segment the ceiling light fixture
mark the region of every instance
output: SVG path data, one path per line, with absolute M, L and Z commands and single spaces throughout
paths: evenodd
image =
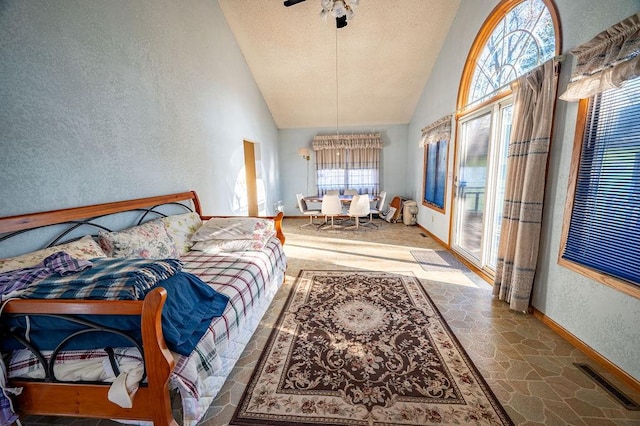
M 330 14 L 336 19 L 336 28 L 342 28 L 346 26 L 348 21 L 354 18 L 355 14 L 354 9 L 359 4 L 359 0 L 321 0 L 322 11 L 320 15 L 325 21 Z
M 321 12 L 321 17 L 326 20 L 329 15 L 332 15 L 336 20 L 336 28 L 342 28 L 347 26 L 347 22 L 351 20 L 355 15 L 354 8 L 359 5 L 359 0 L 321 0 L 322 11 Z M 302 2 L 306 0 L 284 0 L 284 6 L 289 7 Z

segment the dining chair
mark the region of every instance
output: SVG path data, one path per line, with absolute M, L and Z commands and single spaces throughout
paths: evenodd
M 345 189 L 344 191 L 344 195 L 348 195 L 352 196 L 354 195 L 358 195 L 358 191 L 354 189 Z
M 309 209 L 305 200 L 302 194 L 298 193 L 296 195 L 299 211 L 304 215 L 309 216 L 310 222 L 300 226 L 302 227 L 311 226 L 315 226 L 314 220 L 317 216 L 321 214 L 321 211 L 316 209 Z
M 378 225 L 373 222 L 373 214 L 377 214 L 379 217 L 382 213 L 382 211 L 386 197 L 386 191 L 381 191 L 378 196 L 379 197 L 374 206 L 370 208 L 369 215 L 369 221 L 362 225 L 372 225 L 378 228 Z
M 325 216 L 325 220 L 330 217 L 331 219 L 331 224 L 323 227 L 320 229 L 331 229 L 342 228 L 342 226 L 334 224 L 334 218 L 343 215 L 342 208 L 342 204 L 340 200 L 338 195 L 333 195 L 325 194 L 322 199 L 321 209 L 321 213 Z
M 340 195 L 339 192 L 339 190 L 327 190 L 326 194 L 324 195 Z
M 363 195 L 354 195 L 349 207 L 348 215 L 355 220 L 355 225 L 348 227 L 344 229 L 350 229 L 355 228 L 356 232 L 359 228 L 360 224 L 360 217 L 366 217 L 369 213 L 370 209 L 370 205 L 368 193 Z

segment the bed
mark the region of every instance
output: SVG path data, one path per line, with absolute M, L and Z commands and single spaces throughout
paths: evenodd
M 78 321 L 81 327 L 93 327 L 90 332 L 80 331 L 85 337 L 95 331 L 113 334 L 112 326 L 96 325 L 95 318 L 137 318 L 134 334 L 116 328 L 114 333 L 133 344 L 104 348 L 75 348 L 67 342 L 59 344 L 52 350 L 9 348 L 3 354 L 9 379 L 3 390 L 21 389 L 11 398 L 19 414 L 30 414 L 117 419 L 127 422 L 152 422 L 156 425 L 178 424 L 173 416 L 171 394 L 177 394 L 181 403 L 183 424 L 191 425 L 198 422 L 220 389 L 284 279 L 287 260 L 282 248 L 285 240 L 281 213 L 276 217 L 256 219 L 252 224 L 267 223 L 273 228 L 260 234 L 263 240 L 258 249 L 229 248 L 228 242 L 241 243 L 228 237 L 222 246 L 212 249 L 210 236 L 182 248 L 178 262 L 186 276 L 194 276 L 227 300 L 219 313 L 209 320 L 189 353 L 181 354 L 167 347 L 167 312 L 176 312 L 177 298 L 182 303 L 182 294 L 169 286 L 151 285 L 141 300 L 83 300 L 54 298 L 38 299 L 24 298 L 22 290 L 3 304 L 0 322 L 4 333 L 14 332 L 15 326 L 6 326 L 27 316 L 36 325 L 36 315 L 45 314 L 45 321 Z M 20 247 L 38 246 L 37 240 L 45 239 L 51 250 L 79 241 L 94 240 L 96 230 L 100 231 L 101 245 L 105 235 L 116 235 L 162 220 L 167 224 L 185 215 L 196 216 L 209 223 L 246 223 L 249 218 L 214 217 L 203 216 L 197 194 L 192 191 L 181 193 L 39 213 L 0 218 L 0 248 L 21 237 Z M 113 403 L 117 385 L 134 395 L 128 401 Z M 102 368 L 91 380 L 85 380 L 85 370 L 78 374 L 82 362 L 91 363 L 90 371 Z M 90 259 L 94 268 L 119 262 L 114 257 Z M 111 249 L 120 247 L 117 238 L 112 245 Z M 24 346 L 23 340 L 11 336 Z

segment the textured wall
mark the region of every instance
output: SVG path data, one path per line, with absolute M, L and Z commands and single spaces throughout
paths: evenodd
M 311 147 L 314 136 L 324 134 L 335 134 L 335 128 L 305 128 L 303 129 L 281 129 L 279 133 L 279 150 L 281 169 L 281 191 L 286 214 L 293 215 L 300 215 L 297 204 L 295 193 L 306 193 L 306 162 L 297 153 L 299 147 Z M 407 125 L 381 125 L 383 126 L 341 128 L 340 133 L 348 134 L 355 133 L 381 133 L 384 147 L 381 156 L 381 167 L 380 176 L 381 190 L 387 191 L 386 206 L 392 197 L 398 195 L 406 196 L 410 195 L 406 190 L 407 168 L 405 162 L 406 155 Z M 312 152 L 309 168 L 309 193 L 315 193 L 315 157 Z
M 550 153 L 539 263 L 532 298 L 534 306 L 634 377 L 640 381 L 640 364 L 637 359 L 640 348 L 640 328 L 636 325 L 640 316 L 640 301 L 567 269 L 557 264 L 560 242 L 577 114 L 577 104 L 559 101 L 557 105 L 555 131 Z M 598 33 L 640 10 L 640 0 L 625 1 L 618 0 L 609 2 L 569 1 L 557 2 L 563 29 L 563 45 L 565 53 L 580 44 L 590 40 Z M 573 65 L 573 57 L 569 54 L 560 77 L 559 91 L 565 90 Z
M 0 216 L 52 209 L 195 189 L 199 193 L 205 213 L 233 213 L 235 180 L 243 169 L 243 138 L 258 142 L 269 207 L 272 199 L 278 199 L 277 129 L 216 1 L 210 0 L 171 1 L 165 0 L 109 1 L 96 0 L 26 1 L 0 0 L 0 200 Z
M 571 333 L 634 377 L 640 381 L 640 365 L 637 361 L 640 347 L 640 329 L 635 325 L 640 317 L 640 301 L 557 265 L 557 260 L 577 111 L 576 105 L 559 101 L 556 109 L 555 132 L 551 149 L 539 263 L 532 299 L 534 306 Z M 413 191 L 418 198 L 422 189 L 423 160 L 418 156 L 412 157 L 412 145 L 417 143 L 422 127 L 454 110 L 463 66 L 472 43 L 483 22 L 497 4 L 496 0 L 467 0 L 462 2 L 409 127 L 408 157 L 412 172 Z M 562 44 L 564 52 L 590 39 L 601 31 L 640 10 L 640 0 L 620 0 L 604 2 L 585 0 L 555 0 L 558 9 L 563 37 Z M 447 242 L 451 209 L 448 200 L 446 214 L 438 214 L 421 206 L 417 222 Z M 560 77 L 560 92 L 565 88 L 572 68 L 571 57 L 563 65 Z M 450 151 L 450 171 L 453 164 L 453 151 Z

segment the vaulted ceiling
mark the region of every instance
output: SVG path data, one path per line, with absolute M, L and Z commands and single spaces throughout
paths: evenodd
M 409 123 L 461 0 L 361 0 L 354 17 L 345 28 L 336 29 L 335 20 L 331 17 L 326 21 L 320 18 L 320 0 L 307 0 L 290 7 L 285 7 L 282 0 L 218 0 L 232 31 L 271 112 L 278 128 L 330 127 L 341 126 L 400 124 Z

